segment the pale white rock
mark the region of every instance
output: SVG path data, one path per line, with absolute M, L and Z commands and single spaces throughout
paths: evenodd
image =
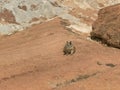
M 104 5 L 104 7 L 106 6 L 113 5 L 119 3 L 120 3 L 120 0 L 61 0 L 63 1 L 59 0 L 0 0 L 0 12 L 1 12 L 5 9 L 7 9 L 12 12 L 12 13 L 14 16 L 17 23 L 19 23 L 20 24 L 11 23 L 3 24 L 1 23 L 0 26 L 0 34 L 9 34 L 9 35 L 16 31 L 20 31 L 25 29 L 25 28 L 29 27 L 34 24 L 40 23 L 41 21 L 40 22 L 41 19 L 39 18 L 43 17 L 47 19 L 46 21 L 48 21 L 52 19 L 57 16 L 63 18 L 63 19 L 67 19 L 71 24 L 70 28 L 73 28 L 81 32 L 85 33 L 89 33 L 91 31 L 91 27 L 86 24 L 81 22 L 80 18 L 78 18 L 74 16 L 69 13 L 74 7 L 78 7 L 83 9 L 85 10 L 89 8 L 89 9 L 98 10 L 101 8 L 99 4 L 101 4 L 100 3 Z M 87 16 L 83 15 L 85 14 L 80 13 L 83 17 L 92 18 L 90 19 L 95 20 L 95 18 Z M 39 20 L 39 21 L 29 22 L 34 18 L 38 18 Z M 26 8 L 26 10 L 19 8 L 19 6 L 25 6 Z M 56 3 L 54 2 L 57 2 L 58 6 L 52 5 Z M 1 19 L 1 22 L 4 22 L 6 21 L 3 19 Z M 94 14 L 94 16 L 97 16 L 97 14 Z M 69 2 L 69 6 L 68 4 Z

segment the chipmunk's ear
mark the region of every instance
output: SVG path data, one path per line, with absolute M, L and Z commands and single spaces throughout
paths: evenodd
M 72 41 L 68 42 L 71 44 L 72 44 Z

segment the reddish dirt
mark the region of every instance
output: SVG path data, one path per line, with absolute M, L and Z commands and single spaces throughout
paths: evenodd
M 15 35 L 1 37 L 0 42 L 0 90 L 120 90 L 119 84 L 120 82 L 120 50 L 102 45 L 101 44 L 94 41 L 87 40 L 85 35 L 81 34 L 76 34 L 65 29 L 60 23 L 60 19 L 56 19 L 39 25 L 35 25 L 28 29 L 28 30 L 17 33 L 13 34 Z M 68 40 L 74 41 L 73 42 L 76 47 L 76 53 L 72 55 L 68 56 L 64 56 L 62 51 L 65 43 Z M 107 64 L 110 63 L 116 65 L 115 67 L 106 66 L 105 64 Z

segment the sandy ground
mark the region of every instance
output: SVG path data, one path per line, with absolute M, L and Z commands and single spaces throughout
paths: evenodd
M 102 45 L 101 44 L 94 41 L 87 40 L 87 39 L 86 35 L 80 34 L 76 34 L 67 30 L 61 25 L 60 20 L 61 19 L 56 19 L 39 25 L 35 25 L 27 30 L 17 33 L 13 34 L 15 35 L 1 37 L 0 42 L 0 90 L 120 90 L 120 85 L 119 87 L 120 79 L 120 50 Z M 72 55 L 67 56 L 63 55 L 62 51 L 65 44 L 65 42 L 68 40 L 74 41 L 73 42 L 76 47 L 76 53 Z M 106 64 L 110 64 L 111 65 L 106 65 Z

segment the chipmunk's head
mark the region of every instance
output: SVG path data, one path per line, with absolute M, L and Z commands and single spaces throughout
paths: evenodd
M 66 42 L 68 45 L 72 45 L 72 41 L 68 41 Z

